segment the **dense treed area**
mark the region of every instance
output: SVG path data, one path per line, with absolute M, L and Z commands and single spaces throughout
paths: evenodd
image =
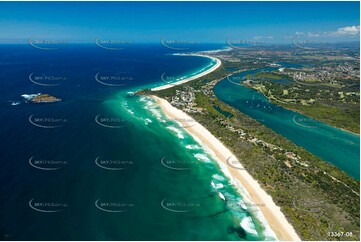
M 200 113 L 188 113 L 205 127 L 234 153 L 247 170 L 261 185 L 266 192 L 272 196 L 275 203 L 277 204 L 303 240 L 359 240 L 360 210 L 359 182 L 347 175 L 336 167 L 325 162 L 253 119 L 219 100 L 214 94 L 206 91 L 213 88 L 218 81 L 231 73 L 226 61 L 223 67 L 212 73 L 191 82 L 160 91 L 154 92 L 146 89 L 139 94 L 153 94 L 169 100 L 176 95 L 176 90 L 195 90 L 195 98 L 194 103 L 205 111 Z M 293 152 L 309 165 L 307 167 L 298 165 L 287 158 L 284 151 Z M 248 137 L 255 137 L 282 149 L 272 149 L 263 145 L 259 145 L 249 142 Z M 347 236 L 335 236 L 335 232 L 347 233 Z M 241 130 L 246 134 L 242 138 L 237 130 Z M 223 113 L 231 113 L 227 118 Z M 231 165 L 228 169 L 234 169 Z

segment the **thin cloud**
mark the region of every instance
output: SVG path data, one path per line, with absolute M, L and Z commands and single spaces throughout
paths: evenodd
M 305 36 L 305 35 L 309 37 L 345 37 L 350 36 L 348 37 L 356 36 L 360 34 L 360 26 L 348 26 L 337 29 L 336 31 L 318 32 L 306 32 L 308 33 L 300 32 L 299 32 L 294 33 L 298 36 Z
M 319 37 L 322 35 L 318 33 L 308 33 L 308 36 L 311 37 Z
M 349 26 L 347 27 L 339 28 L 337 31 L 333 32 L 330 33 L 331 37 L 332 35 L 337 36 L 342 36 L 355 35 L 359 35 L 360 33 L 360 26 Z
M 271 36 L 256 36 L 252 38 L 256 40 L 265 39 L 272 39 L 275 37 Z

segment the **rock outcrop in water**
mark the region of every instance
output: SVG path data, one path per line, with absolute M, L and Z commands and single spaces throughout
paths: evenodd
M 28 95 L 26 94 L 22 95 L 26 100 L 31 102 L 34 103 L 48 103 L 57 102 L 61 101 L 61 99 L 50 95 L 48 94 L 43 94 L 39 93 L 37 94 L 32 94 Z

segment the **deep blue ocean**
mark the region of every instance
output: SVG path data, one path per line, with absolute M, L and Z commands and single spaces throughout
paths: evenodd
M 2 138 L 0 151 L 0 209 L 0 235 L 2 240 L 275 240 L 275 235 L 266 223 L 258 205 L 250 203 L 243 190 L 237 188 L 224 167 L 220 167 L 212 155 L 174 121 L 167 118 L 153 100 L 146 97 L 132 96 L 131 92 L 164 84 L 199 73 L 214 64 L 211 59 L 197 56 L 172 55 L 176 53 L 221 49 L 226 47 L 221 45 L 201 45 L 189 50 L 170 49 L 158 44 L 145 44 L 133 45 L 120 50 L 107 50 L 92 44 L 64 45 L 57 50 L 42 50 L 26 45 L 0 45 L 0 133 Z M 359 167 L 359 136 L 326 125 L 271 104 L 263 95 L 247 88 L 223 79 L 214 90 L 219 98 L 259 121 L 299 145 L 357 178 Z M 35 104 L 27 101 L 28 96 L 39 93 L 47 94 L 63 99 L 59 102 Z
M 0 45 L 0 133 L 2 138 L 0 151 L 0 195 L 0 235 L 2 240 L 256 240 L 275 239 L 274 234 L 265 222 L 257 206 L 251 204 L 207 151 L 175 122 L 163 115 L 155 102 L 148 98 L 129 95 L 130 91 L 156 86 L 178 78 L 193 75 L 213 65 L 210 59 L 202 57 L 172 55 L 175 51 L 160 45 L 136 45 L 117 51 L 108 50 L 90 45 L 67 45 L 56 50 L 40 50 L 27 45 Z M 26 101 L 27 95 L 40 93 L 62 98 L 62 102 L 34 104 Z M 220 45 L 197 46 L 193 51 L 219 49 L 225 47 Z

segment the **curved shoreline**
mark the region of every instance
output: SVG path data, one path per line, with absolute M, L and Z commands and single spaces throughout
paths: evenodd
M 217 58 L 211 56 L 198 54 L 178 54 L 176 55 L 189 56 L 198 56 L 208 58 L 217 63 L 211 67 L 211 68 L 193 76 L 187 78 L 183 80 L 178 81 L 173 83 L 171 83 L 156 87 L 151 89 L 151 91 L 157 91 L 170 88 L 196 79 L 206 75 L 214 71 L 220 67 L 221 65 L 221 61 Z
M 216 161 L 222 169 L 225 168 L 230 177 L 229 178 L 234 181 L 237 190 L 246 196 L 245 199 L 249 200 L 259 207 L 261 213 L 257 216 L 261 221 L 266 219 L 266 231 L 270 228 L 277 238 L 284 241 L 301 241 L 300 237 L 299 237 L 291 224 L 290 224 L 281 210 L 273 201 L 272 197 L 264 191 L 258 183 L 246 170 L 227 147 L 225 146 L 203 126 L 181 110 L 174 107 L 166 100 L 153 95 L 149 97 L 152 97 L 160 107 L 163 113 L 172 120 L 193 120 L 194 125 L 182 125 L 186 131 L 193 137 L 200 141 L 201 145 L 211 150 Z M 153 88 L 150 91 L 157 91 L 166 89 L 191 81 L 208 74 L 218 69 L 221 65 L 221 61 L 217 58 L 211 56 L 198 54 L 184 54 L 187 56 L 202 56 L 216 61 L 216 64 L 206 71 L 180 81 Z M 230 169 L 227 161 L 231 156 L 235 158 L 234 160 L 238 161 L 242 169 Z M 183 124 L 188 122 L 186 121 L 180 121 Z
M 280 208 L 273 201 L 272 197 L 265 192 L 258 183 L 245 169 L 230 169 L 227 160 L 230 157 L 235 157 L 230 150 L 226 147 L 203 126 L 181 110 L 174 107 L 166 100 L 153 95 L 151 97 L 156 101 L 165 115 L 174 120 L 186 120 L 180 122 L 184 124 L 182 125 L 187 132 L 201 141 L 203 145 L 210 149 L 215 155 L 216 160 L 221 167 L 226 167 L 231 177 L 241 183 L 240 189 L 245 189 L 250 200 L 259 207 L 269 226 L 276 235 L 278 239 L 288 241 L 299 241 L 301 240 L 292 226 L 287 220 Z M 187 120 L 193 120 L 191 125 L 187 125 Z M 240 168 L 243 167 L 240 162 Z
M 187 121 L 180 121 L 185 130 L 194 137 L 201 141 L 203 145 L 210 149 L 214 153 L 216 160 L 221 167 L 226 167 L 229 173 L 234 180 L 239 181 L 241 186 L 236 188 L 241 190 L 245 189 L 250 200 L 259 207 L 269 226 L 276 235 L 278 239 L 286 241 L 301 241 L 301 240 L 292 226 L 287 220 L 280 208 L 273 201 L 272 197 L 265 192 L 258 183 L 243 167 L 240 162 L 240 169 L 230 169 L 227 160 L 229 157 L 233 157 L 239 162 L 228 148 L 226 147 L 202 125 L 196 121 L 192 121 L 192 125 L 186 125 Z M 149 97 L 154 99 L 161 108 L 162 112 L 171 119 L 175 120 L 195 120 L 181 110 L 174 107 L 166 100 L 153 95 Z

